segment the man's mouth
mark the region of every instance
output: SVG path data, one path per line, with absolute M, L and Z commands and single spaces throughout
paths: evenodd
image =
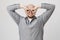
M 28 16 L 29 18 L 33 18 L 35 16 Z

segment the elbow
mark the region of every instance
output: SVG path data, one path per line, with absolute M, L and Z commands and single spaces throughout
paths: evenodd
M 52 8 L 55 9 L 55 5 L 53 5 Z
M 51 6 L 51 10 L 54 10 L 55 9 L 55 5 L 53 3 Z
M 9 6 L 7 6 L 7 10 L 9 10 L 10 12 L 11 8 L 10 6 Z
M 7 10 L 12 11 L 10 10 L 15 10 L 13 8 L 15 7 L 13 5 L 9 5 L 8 7 L 7 5 Z

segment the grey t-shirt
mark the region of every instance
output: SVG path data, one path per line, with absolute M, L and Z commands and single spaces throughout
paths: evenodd
M 14 4 L 7 7 L 8 12 L 14 20 L 18 26 L 19 30 L 20 38 L 20 40 L 43 40 L 43 31 L 44 33 L 43 29 L 45 24 L 48 20 L 49 18 L 52 14 L 55 8 L 55 5 L 46 3 L 41 3 L 41 8 L 46 9 L 46 12 L 45 12 L 39 16 L 37 17 L 34 16 L 32 21 L 30 22 L 32 23 L 28 23 L 28 21 L 27 17 L 22 17 L 21 15 L 17 14 L 18 13 L 14 10 L 20 9 L 20 5 L 18 4 Z

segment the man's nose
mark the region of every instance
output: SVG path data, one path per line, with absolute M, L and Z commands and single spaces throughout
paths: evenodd
M 30 10 L 30 13 L 32 13 L 32 10 Z
M 29 12 L 32 13 L 32 11 Z

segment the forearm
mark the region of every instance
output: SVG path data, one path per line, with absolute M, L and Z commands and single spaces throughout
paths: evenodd
M 15 11 L 15 10 L 20 8 L 20 4 L 12 4 L 14 5 L 10 5 L 6 8 L 11 11 Z
M 55 8 L 55 5 L 54 4 L 42 3 L 41 4 L 41 8 L 49 10 L 50 8 L 51 10 Z

